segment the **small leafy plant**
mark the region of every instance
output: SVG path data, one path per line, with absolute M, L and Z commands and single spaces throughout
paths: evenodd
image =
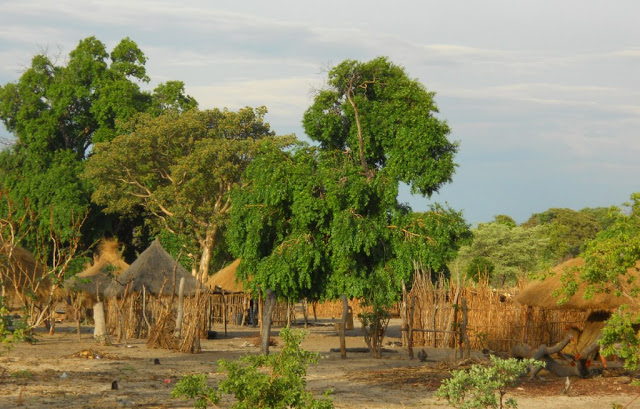
M 287 408 L 310 409 L 333 409 L 333 402 L 327 398 L 316 399 L 311 392 L 306 390 L 306 378 L 307 368 L 310 363 L 317 363 L 318 354 L 302 350 L 300 345 L 305 335 L 302 331 L 295 331 L 285 328 L 280 332 L 285 344 L 280 354 L 245 356 L 236 361 L 218 360 L 219 372 L 227 372 L 227 378 L 220 383 L 217 389 L 207 385 L 204 374 L 186 376 L 180 380 L 172 392 L 173 397 L 182 397 L 186 399 L 195 399 L 194 408 L 206 408 L 209 403 L 217 405 L 220 399 L 221 393 L 232 394 L 238 401 L 232 405 L 232 409 L 283 409 Z
M 213 404 L 214 406 L 218 404 L 220 399 L 220 393 L 213 387 L 208 386 L 206 382 L 206 374 L 185 375 L 176 385 L 170 394 L 174 398 L 182 397 L 185 399 L 194 399 L 194 408 L 199 409 L 206 409 L 209 403 Z
M 517 403 L 514 398 L 504 399 L 507 389 L 516 385 L 522 374 L 526 373 L 529 366 L 542 367 L 544 363 L 533 359 L 519 360 L 512 358 L 506 360 L 491 356 L 491 366 L 474 365 L 468 370 L 461 370 L 453 371 L 450 379 L 444 380 L 435 395 L 444 398 L 455 408 L 466 409 L 495 408 L 517 408 Z

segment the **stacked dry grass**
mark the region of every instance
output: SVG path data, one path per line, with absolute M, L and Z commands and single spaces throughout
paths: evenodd
M 574 258 L 555 267 L 541 280 L 535 280 L 526 285 L 518 295 L 515 300 L 524 305 L 536 306 L 556 310 L 580 310 L 584 311 L 595 310 L 612 311 L 624 304 L 630 304 L 631 307 L 638 308 L 638 301 L 622 296 L 616 296 L 615 291 L 620 289 L 623 293 L 631 294 L 634 287 L 640 277 L 640 261 L 633 267 L 628 269 L 626 279 L 622 278 L 617 286 L 609 284 L 595 293 L 589 299 L 584 297 L 589 285 L 583 283 L 579 285 L 578 291 L 565 302 L 560 303 L 562 296 L 561 292 L 564 287 L 563 276 L 578 278 L 575 268 L 584 266 L 584 260 L 580 258 Z
M 65 282 L 65 288 L 74 294 L 79 304 L 86 308 L 90 307 L 97 302 L 98 297 L 102 297 L 106 289 L 116 277 L 117 277 L 130 266 L 123 260 L 120 245 L 116 239 L 104 239 L 99 243 L 97 254 L 94 258 L 94 262 L 83 271 Z

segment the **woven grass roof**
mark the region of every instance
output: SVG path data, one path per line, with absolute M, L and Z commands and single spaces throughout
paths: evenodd
M 244 287 L 242 281 L 236 279 L 236 271 L 242 259 L 236 259 L 234 262 L 218 271 L 209 278 L 206 283 L 207 287 L 212 290 L 216 290 L 216 286 L 226 292 L 244 292 Z
M 580 258 L 574 258 L 554 267 L 544 280 L 536 280 L 527 284 L 515 298 L 517 302 L 526 305 L 543 307 L 549 309 L 581 310 L 580 311 L 598 310 L 611 311 L 624 304 L 629 305 L 633 303 L 626 297 L 615 295 L 613 285 L 605 285 L 604 292 L 595 293 L 590 299 L 585 299 L 586 284 L 580 284 L 577 292 L 566 302 L 559 306 L 558 301 L 562 298 L 562 294 L 554 295 L 564 287 L 561 278 L 564 272 L 569 271 L 574 267 L 584 266 L 584 260 Z M 627 277 L 639 279 L 640 261 L 627 271 Z M 621 279 L 621 287 L 625 292 L 629 292 L 632 286 L 625 279 Z
M 43 280 L 38 287 L 37 297 L 47 294 L 50 287 L 50 280 L 47 278 L 41 279 L 46 273 L 46 268 L 38 263 L 32 253 L 21 247 L 11 247 L 5 245 L 0 247 L 0 261 L 6 260 L 6 264 L 0 264 L 0 272 L 7 288 L 8 294 L 14 294 L 16 285 L 20 291 L 27 286 L 32 286 L 39 280 Z
M 90 265 L 83 271 L 65 282 L 65 289 L 75 291 L 82 293 L 86 296 L 93 298 L 98 294 L 102 296 L 112 281 L 114 277 L 117 277 L 130 266 L 122 258 L 120 251 L 118 250 L 119 244 L 115 239 L 102 240 L 98 248 L 98 256 L 94 259 L 94 263 Z
M 196 279 L 183 267 L 172 258 L 170 254 L 163 249 L 157 238 L 126 270 L 119 275 L 115 281 L 111 283 L 105 291 L 105 295 L 109 297 L 118 297 L 123 295 L 127 284 L 129 284 L 129 293 L 142 293 L 144 287 L 148 294 L 157 295 L 170 295 L 173 287 L 174 294 L 178 294 L 180 278 L 185 277 L 185 295 L 193 295 L 196 291 L 198 283 Z M 175 271 L 175 284 L 174 281 L 174 269 Z

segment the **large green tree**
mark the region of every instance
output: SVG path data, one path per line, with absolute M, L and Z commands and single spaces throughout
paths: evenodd
M 400 182 L 408 184 L 413 192 L 428 196 L 451 180 L 455 167 L 453 158 L 458 146 L 447 138 L 450 131 L 446 123 L 435 116 L 437 112 L 432 93 L 402 69 L 385 58 L 378 58 L 368 62 L 344 61 L 329 72 L 328 87 L 318 92 L 311 107 L 305 113 L 303 122 L 306 134 L 320 146 L 298 145 L 286 150 L 266 145 L 262 154 L 247 169 L 245 186 L 234 191 L 230 230 L 231 251 L 243 259 L 238 273 L 245 277 L 251 275 L 253 285 L 274 289 L 280 297 L 293 299 L 303 296 L 318 298 L 335 298 L 341 294 L 362 298 L 376 306 L 386 306 L 396 299 L 402 280 L 409 280 L 416 266 L 442 271 L 457 249 L 469 236 L 468 227 L 459 212 L 437 205 L 427 212 L 418 215 L 397 200 Z
M 243 172 L 255 155 L 261 140 L 273 136 L 268 123 L 264 122 L 265 107 L 253 109 L 247 107 L 236 112 L 218 109 L 202 111 L 195 109 L 184 112 L 172 110 L 156 117 L 148 114 L 138 116 L 126 126 L 126 132 L 109 142 L 96 144 L 93 155 L 88 159 L 85 176 L 96 186 L 92 196 L 95 202 L 104 206 L 107 213 L 127 213 L 142 208 L 151 215 L 160 226 L 184 237 L 198 248 L 199 271 L 203 278 L 207 276 L 215 241 L 224 225 L 231 205 L 228 193 L 240 180 Z
M 82 228 L 86 245 L 105 234 L 113 234 L 118 225 L 127 225 L 129 230 L 141 220 L 124 220 L 118 216 L 106 218 L 97 207 L 90 203 L 91 186 L 79 178 L 84 166 L 84 161 L 95 143 L 109 140 L 122 131 L 123 124 L 139 113 L 149 111 L 157 115 L 166 110 L 186 110 L 197 106 L 196 100 L 184 94 L 184 85 L 178 81 L 171 81 L 160 85 L 151 93 L 140 88 L 149 81 L 145 68 L 146 58 L 136 43 L 128 38 L 123 39 L 109 53 L 103 43 L 92 36 L 80 41 L 76 48 L 70 52 L 64 65 L 44 54 L 36 55 L 17 81 L 0 86 L 0 118 L 15 138 L 15 143 L 0 154 L 0 184 L 8 191 L 15 203 L 29 202 L 30 208 L 43 216 L 35 220 L 37 229 L 46 236 L 47 228 L 63 232 L 72 230 L 71 219 L 89 211 L 89 218 Z M 33 249 L 35 245 L 35 233 L 25 237 L 26 246 Z
M 513 284 L 527 273 L 535 273 L 545 266 L 545 256 L 549 243 L 547 226 L 539 226 L 527 228 L 520 226 L 513 226 L 497 221 L 489 223 L 483 223 L 473 230 L 473 242 L 461 248 L 456 261 L 456 268 L 460 271 L 466 271 L 468 275 L 475 277 L 483 275 L 484 271 L 470 271 L 470 266 L 475 266 L 484 269 L 491 270 L 490 280 L 493 285 Z
M 580 252 L 583 245 L 590 240 L 592 240 L 601 229 L 601 223 L 587 211 L 576 211 L 564 208 L 552 208 L 544 212 L 532 215 L 527 222 L 523 223 L 523 227 L 534 227 L 540 225 L 548 226 L 549 242 L 549 252 L 547 256 L 551 262 L 555 263 L 563 261 L 564 259 L 576 257 Z

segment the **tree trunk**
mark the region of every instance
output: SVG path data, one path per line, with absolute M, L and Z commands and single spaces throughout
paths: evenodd
M 548 346 L 545 344 L 541 345 L 535 352 L 531 355 L 531 358 L 545 362 L 545 369 L 557 376 L 561 377 L 570 376 L 579 376 L 584 377 L 585 375 L 581 373 L 582 371 L 580 365 L 574 366 L 568 366 L 560 364 L 549 355 L 562 351 L 572 339 L 574 335 L 570 334 L 554 346 Z M 542 368 L 536 368 L 531 373 L 530 378 L 534 378 Z
M 261 350 L 264 355 L 269 355 L 270 332 L 272 320 L 271 319 L 271 314 L 276 302 L 276 295 L 271 289 L 267 289 L 265 299 L 265 305 L 263 309 L 263 313 L 262 322 L 263 322 L 262 329 Z
M 217 226 L 211 226 L 206 232 L 204 240 L 200 240 L 201 252 L 202 252 L 200 260 L 198 273 L 199 277 L 198 277 L 201 282 L 205 282 L 208 276 L 209 268 L 210 263 L 217 230 Z
M 340 342 L 341 358 L 346 360 L 346 338 L 345 334 L 347 317 L 348 313 L 348 302 L 346 294 L 343 294 L 341 297 L 343 305 L 343 311 L 341 320 L 340 333 Z
M 305 329 L 309 328 L 308 327 L 308 302 L 307 298 L 304 298 L 302 302 L 303 311 L 304 325 Z
M 178 307 L 174 335 L 177 339 L 181 337 L 184 312 L 184 294 L 185 278 L 181 277 L 179 285 L 178 303 Z
M 94 324 L 95 324 L 94 331 L 94 339 L 99 342 L 109 343 L 107 330 L 106 327 L 106 322 L 103 302 L 99 302 L 94 304 L 93 308 Z

